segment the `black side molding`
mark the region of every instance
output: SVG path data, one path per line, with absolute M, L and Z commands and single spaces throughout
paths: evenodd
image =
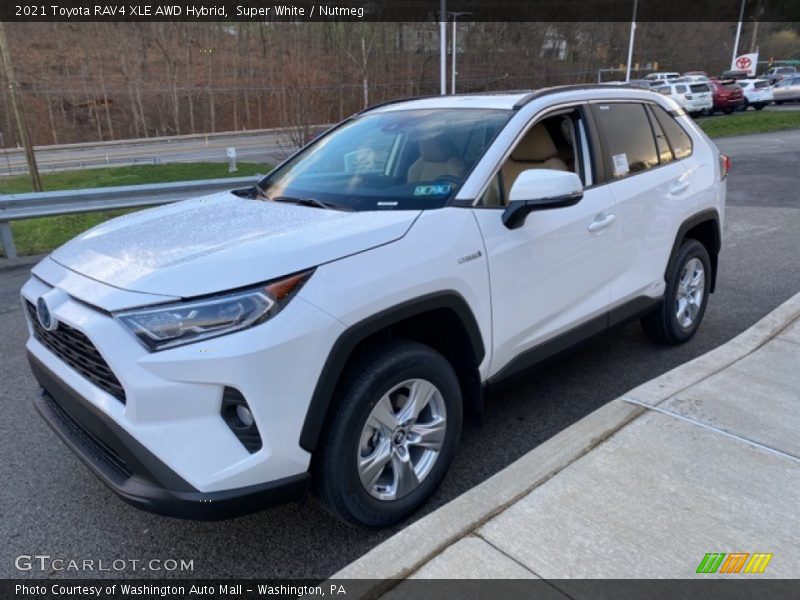
M 428 312 L 441 309 L 448 309 L 454 311 L 461 321 L 467 332 L 476 367 L 485 357 L 485 349 L 479 327 L 473 314 L 467 303 L 459 293 L 454 291 L 443 291 L 419 297 L 380 312 L 350 327 L 335 342 L 324 365 L 311 399 L 301 433 L 299 443 L 302 448 L 309 452 L 314 452 L 326 419 L 336 386 L 348 360 L 358 344 L 374 334 L 406 319 Z
M 610 331 L 650 312 L 661 302 L 661 298 L 652 298 L 644 296 L 635 298 L 568 331 L 548 340 L 541 344 L 519 355 L 499 371 L 487 382 L 489 387 L 511 378 L 535 366 L 563 355 L 596 338 L 605 334 Z

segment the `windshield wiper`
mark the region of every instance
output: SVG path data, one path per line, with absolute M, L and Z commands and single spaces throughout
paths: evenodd
M 270 198 L 272 201 L 286 203 L 292 203 L 306 206 L 352 212 L 355 209 L 344 205 L 318 200 L 314 198 L 300 198 L 285 196 L 278 196 Z

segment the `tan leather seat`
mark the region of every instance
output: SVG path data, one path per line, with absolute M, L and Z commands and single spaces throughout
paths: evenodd
M 449 176 L 461 179 L 465 172 L 465 165 L 458 155 L 457 149 L 450 139 L 442 134 L 419 140 L 420 157 L 410 166 L 407 172 L 407 182 L 434 181 L 443 176 Z
M 512 185 L 521 172 L 530 169 L 552 169 L 564 171 L 569 171 L 567 165 L 559 156 L 558 150 L 551 136 L 543 124 L 538 123 L 531 129 L 514 149 L 510 156 L 501 169 L 503 180 L 505 195 L 507 199 Z

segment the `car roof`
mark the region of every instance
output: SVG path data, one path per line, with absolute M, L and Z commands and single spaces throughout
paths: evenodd
M 652 98 L 653 94 L 647 89 L 618 83 L 616 84 L 579 84 L 550 87 L 532 90 L 471 94 L 441 95 L 394 100 L 365 109 L 361 114 L 411 110 L 440 109 L 454 108 L 515 110 L 537 99 L 557 95 L 567 99 L 583 100 L 589 95 L 593 99 L 612 99 L 619 96 L 644 95 L 643 98 Z

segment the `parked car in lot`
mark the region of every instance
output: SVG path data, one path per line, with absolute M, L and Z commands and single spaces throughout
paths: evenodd
M 250 189 L 214 194 L 123 216 L 89 230 L 40 261 L 21 293 L 30 336 L 26 347 L 31 367 L 44 392 L 34 403 L 40 414 L 85 464 L 126 501 L 144 510 L 197 520 L 229 517 L 306 495 L 311 481 L 329 512 L 350 523 L 382 528 L 407 518 L 436 491 L 453 459 L 465 416 L 480 414 L 485 389 L 575 344 L 638 317 L 647 335 L 659 343 L 680 344 L 696 335 L 715 285 L 723 228 L 728 161 L 676 102 L 665 96 L 624 86 L 569 86 L 532 92 L 425 98 L 382 104 L 348 119 L 305 146 Z
M 736 81 L 749 78 L 750 76 L 748 70 L 729 70 L 722 73 L 719 78 L 720 80 L 732 79 Z
M 764 75 L 769 81 L 770 85 L 774 85 L 783 79 L 788 77 L 790 78 L 796 75 L 797 73 L 796 67 L 792 66 L 779 66 L 768 69 Z
M 767 80 L 763 79 L 745 79 L 738 82 L 742 89 L 744 94 L 745 102 L 742 108 L 746 110 L 750 106 L 759 111 L 773 102 L 773 94 L 771 89 Z
M 800 76 L 796 76 L 789 78 L 787 77 L 781 80 L 774 86 L 771 89 L 775 103 L 780 105 L 786 102 L 800 101 Z
M 685 82 L 681 79 L 651 88 L 653 91 L 670 97 L 685 109 L 690 115 L 695 116 L 711 110 L 713 106 L 713 100 L 711 90 L 708 83 L 697 83 Z
M 708 83 L 711 87 L 713 98 L 713 107 L 710 112 L 720 111 L 726 114 L 729 114 L 745 105 L 744 93 L 741 86 L 735 80 L 712 80 Z
M 680 74 L 676 72 L 654 72 L 647 75 L 645 79 L 649 80 L 662 81 L 666 81 L 679 78 Z
M 691 74 L 685 74 L 675 81 L 691 82 L 696 83 L 700 82 L 704 83 L 709 81 L 711 79 L 706 75 L 697 73 Z
M 646 89 L 650 89 L 650 88 L 661 84 L 662 82 L 656 80 L 638 79 L 633 79 L 625 83 L 631 86 Z

